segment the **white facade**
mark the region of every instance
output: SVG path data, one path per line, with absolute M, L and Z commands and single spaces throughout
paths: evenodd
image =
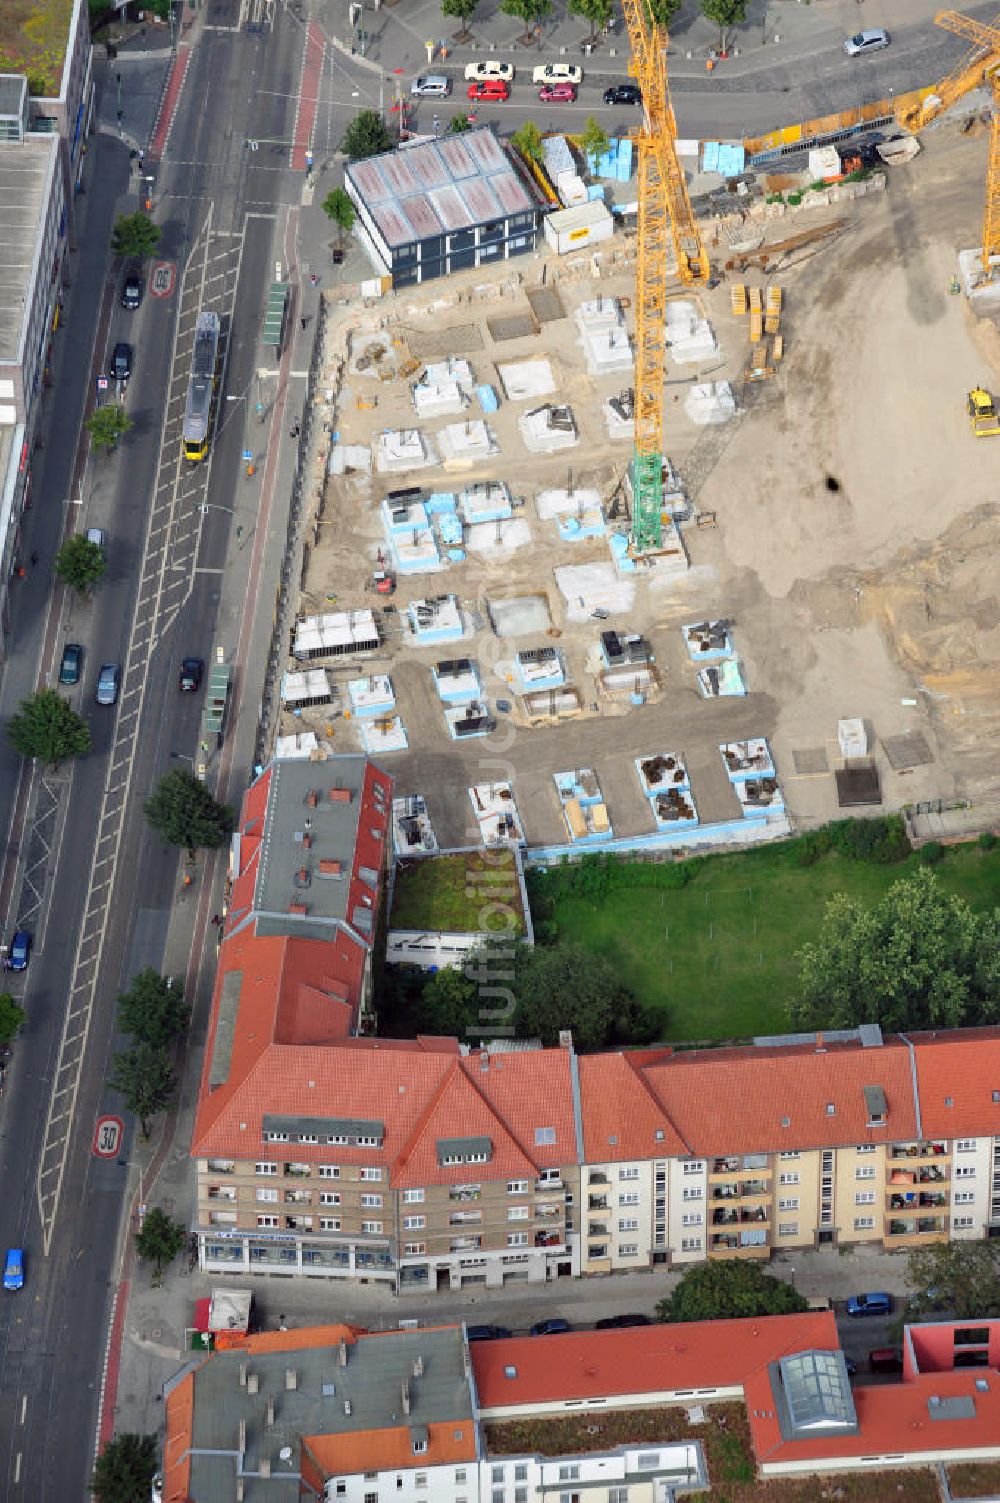
M 711 1215 L 706 1160 L 670 1159 L 667 1178 L 667 1240 L 672 1265 L 696 1263 L 704 1260 L 707 1254 L 708 1223 Z
M 992 1172 L 995 1139 L 988 1137 L 952 1140 L 952 1177 L 949 1237 L 954 1240 L 981 1240 L 991 1218 Z

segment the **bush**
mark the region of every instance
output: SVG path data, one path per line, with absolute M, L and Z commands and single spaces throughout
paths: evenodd
M 919 849 L 919 859 L 922 864 L 931 865 L 938 863 L 945 856 L 945 849 L 941 843 L 936 841 L 928 841 Z
M 997 846 L 997 836 L 989 831 L 984 831 L 979 836 L 977 842 L 979 848 L 985 851 L 991 851 Z
M 851 818 L 833 822 L 826 827 L 832 849 L 845 858 L 870 862 L 876 864 L 892 864 L 906 859 L 912 851 L 900 814 L 868 819 Z

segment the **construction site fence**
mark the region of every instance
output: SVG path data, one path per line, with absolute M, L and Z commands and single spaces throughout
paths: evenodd
M 777 129 L 761 136 L 743 140 L 749 166 L 764 167 L 785 157 L 821 146 L 842 141 L 867 130 L 896 126 L 901 115 L 920 103 L 933 91 L 929 87 L 894 97 Z

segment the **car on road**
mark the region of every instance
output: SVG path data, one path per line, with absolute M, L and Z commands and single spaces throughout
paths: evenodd
M 540 85 L 564 82 L 578 86 L 582 84 L 584 76 L 583 70 L 579 65 L 566 63 L 552 63 L 538 66 L 534 68 L 532 78 L 534 85 Z
M 883 1347 L 870 1350 L 868 1354 L 868 1363 L 870 1371 L 874 1373 L 899 1373 L 903 1371 L 903 1358 L 902 1349 L 898 1347 Z
M 204 664 L 202 659 L 195 657 L 187 657 L 182 660 L 179 677 L 179 691 L 191 693 L 197 691 L 202 681 Z
M 889 34 L 883 29 L 874 28 L 861 31 L 845 41 L 843 45 L 845 53 L 851 57 L 888 48 L 890 42 Z
M 112 379 L 118 382 L 124 382 L 128 380 L 132 372 L 133 356 L 133 348 L 128 342 L 120 341 L 115 344 L 109 367 L 109 374 Z
M 4 1264 L 4 1289 L 14 1291 L 22 1289 L 24 1284 L 24 1253 L 22 1248 L 9 1248 L 6 1253 Z
M 891 1296 L 885 1292 L 869 1292 L 855 1295 L 850 1297 L 847 1302 L 846 1312 L 848 1316 L 856 1318 L 863 1317 L 883 1316 L 891 1313 L 892 1305 Z
M 512 84 L 515 77 L 515 69 L 514 64 L 494 59 L 470 63 L 465 66 L 464 75 L 466 81 L 481 81 L 489 79 L 499 79 Z
M 116 703 L 119 691 L 120 673 L 120 665 L 116 663 L 106 663 L 101 666 L 96 688 L 96 702 L 102 706 L 112 706 Z
M 569 1322 L 561 1318 L 550 1318 L 533 1324 L 530 1329 L 530 1335 L 549 1335 L 567 1333 L 573 1329 Z
M 630 1314 L 626 1313 L 597 1320 L 595 1324 L 595 1330 L 628 1328 L 633 1327 L 646 1326 L 652 1323 L 650 1317 L 640 1313 Z
M 575 102 L 577 97 L 577 91 L 574 85 L 567 83 L 544 84 L 539 90 L 539 102 Z
M 510 96 L 510 90 L 508 84 L 502 79 L 487 79 L 470 84 L 466 96 L 471 100 L 499 102 L 506 102 Z
M 60 684 L 71 686 L 79 682 L 81 675 L 83 655 L 82 644 L 67 642 L 64 646 L 58 676 L 58 680 Z
M 13 934 L 8 956 L 9 968 L 16 972 L 22 972 L 27 969 L 32 943 L 32 935 L 24 929 L 18 929 Z
M 129 270 L 123 280 L 121 296 L 121 303 L 123 308 L 134 311 L 141 305 L 143 290 L 143 284 L 141 276 L 134 270 Z
M 422 75 L 413 80 L 410 90 L 411 97 L 421 97 L 444 98 L 451 93 L 451 81 L 443 75 Z
M 641 88 L 636 83 L 622 83 L 609 87 L 604 91 L 603 100 L 605 105 L 625 105 L 640 106 L 642 102 Z
M 510 1338 L 512 1334 L 510 1330 L 504 1327 L 490 1324 L 483 1324 L 479 1325 L 471 1325 L 466 1328 L 467 1338 L 470 1342 L 474 1341 L 493 1340 Z

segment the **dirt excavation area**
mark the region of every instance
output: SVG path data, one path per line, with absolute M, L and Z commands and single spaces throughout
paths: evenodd
M 533 848 L 610 835 L 638 838 L 688 823 L 738 825 L 750 810 L 725 747 L 767 772 L 748 746 L 764 741 L 781 791 L 772 808 L 805 826 L 856 810 L 1000 798 L 993 748 L 1000 728 L 999 439 L 974 437 L 966 413 L 966 393 L 980 383 L 1000 396 L 1000 335 L 949 290 L 960 249 L 976 244 L 981 214 L 986 145 L 945 124 L 911 165 L 889 171 L 885 190 L 768 223 L 769 243 L 838 219 L 837 232 L 781 256 L 768 270 L 732 267 L 713 290 L 671 298 L 666 413 L 669 478 L 662 545 L 649 561 L 627 558 L 635 242 L 620 234 L 597 255 L 527 257 L 487 273 L 468 272 L 367 305 L 331 307 L 326 377 L 334 412 L 328 470 L 307 535 L 298 621 L 290 645 L 280 732 L 342 751 L 364 748 L 395 775 L 397 796 L 421 796 L 440 846 L 522 835 Z M 763 364 L 751 323 L 756 298 L 763 312 L 780 305 L 780 339 Z M 836 777 L 860 754 L 875 774 L 856 787 Z M 838 732 L 839 721 L 856 723 L 850 746 Z

